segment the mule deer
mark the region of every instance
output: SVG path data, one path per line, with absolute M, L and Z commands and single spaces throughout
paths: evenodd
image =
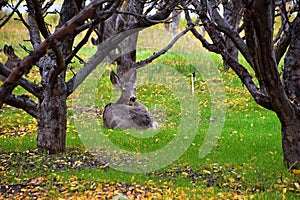
M 20 59 L 14 52 L 14 48 L 13 50 L 12 46 L 5 45 L 4 48 L 4 53 L 7 57 L 7 62 L 6 60 L 5 66 L 13 70 L 13 69 L 17 67 L 17 65 L 20 60 Z M 4 80 L 3 81 L 7 78 L 1 75 L 0 76 L 0 80 Z
M 116 103 L 111 103 L 105 106 L 103 114 L 103 120 L 105 128 L 118 129 L 125 129 L 132 128 L 141 130 L 151 128 L 155 130 L 158 130 L 158 125 L 151 114 L 144 105 L 136 101 L 136 70 L 131 70 L 126 73 L 119 76 L 112 70 L 110 74 L 110 79 L 113 85 L 121 90 L 122 93 L 121 96 Z

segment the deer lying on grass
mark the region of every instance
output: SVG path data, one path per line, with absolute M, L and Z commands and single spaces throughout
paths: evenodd
M 151 128 L 157 131 L 158 127 L 158 123 L 156 122 L 151 114 L 144 105 L 136 101 L 136 70 L 131 70 L 121 76 L 117 75 L 113 70 L 110 74 L 110 79 L 113 85 L 119 88 L 122 92 L 121 96 L 117 102 L 106 105 L 103 114 L 103 120 L 105 128 L 118 129 L 125 129 L 132 128 L 140 130 L 145 129 Z
M 4 48 L 4 53 L 7 57 L 7 62 L 6 60 L 5 66 L 13 70 L 13 69 L 17 67 L 18 62 L 22 60 L 14 53 L 14 48 L 13 50 L 12 46 L 5 45 Z M 0 75 L 0 80 L 4 81 L 6 78 L 4 76 Z

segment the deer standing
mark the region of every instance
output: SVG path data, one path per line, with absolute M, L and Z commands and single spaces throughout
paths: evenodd
M 116 103 L 111 103 L 105 106 L 103 114 L 103 120 L 105 128 L 118 129 L 125 129 L 132 128 L 140 130 L 145 129 L 151 128 L 157 131 L 158 127 L 158 123 L 155 120 L 151 114 L 144 105 L 136 101 L 136 70 L 130 70 L 122 75 L 118 75 L 112 70 L 110 74 L 110 79 L 113 85 L 119 88 L 122 92 L 121 96 Z
M 14 48 L 13 50 L 12 46 L 5 45 L 4 48 L 4 53 L 7 57 L 7 62 L 6 60 L 5 66 L 11 69 L 12 70 L 17 67 L 18 62 L 22 60 L 14 53 Z M 0 80 L 4 81 L 7 78 L 1 75 L 0 76 Z

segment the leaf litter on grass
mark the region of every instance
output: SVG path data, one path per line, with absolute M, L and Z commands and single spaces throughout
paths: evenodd
M 67 153 L 56 155 L 39 154 L 37 151 L 33 151 L 0 153 L 0 199 L 56 199 L 60 198 L 67 199 L 112 199 L 121 194 L 124 198 L 131 199 L 234 199 L 250 199 L 265 192 L 272 192 L 280 194 L 283 197 L 291 193 L 298 195 L 300 194 L 300 172 L 296 170 L 292 171 L 292 176 L 279 176 L 277 182 L 271 186 L 258 179 L 256 182 L 248 183 L 245 177 L 247 170 L 253 170 L 252 166 L 246 165 L 234 166 L 229 164 L 223 165 L 216 163 L 194 169 L 187 163 L 177 166 L 173 166 L 163 170 L 149 173 L 146 175 L 148 180 L 144 183 L 136 183 L 134 177 L 131 178 L 131 182 L 123 182 L 107 180 L 96 178 L 91 181 L 70 174 L 68 178 L 63 177 L 58 173 L 63 173 L 71 170 L 98 169 L 106 170 L 107 165 L 89 153 L 74 149 L 69 149 Z M 180 181 L 189 182 L 182 185 L 177 183 Z

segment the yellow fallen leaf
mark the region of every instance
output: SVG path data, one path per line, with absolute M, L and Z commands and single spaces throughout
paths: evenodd
M 134 182 L 135 178 L 133 175 L 131 178 L 131 182 Z
M 235 182 L 235 179 L 233 177 L 229 177 L 228 179 L 230 182 L 231 183 Z
M 292 172 L 295 174 L 300 174 L 300 170 L 294 169 Z
M 287 188 L 283 188 L 282 193 L 285 194 L 286 194 L 287 190 Z
M 185 177 L 189 176 L 188 175 L 188 173 L 184 172 L 182 172 L 182 176 Z

